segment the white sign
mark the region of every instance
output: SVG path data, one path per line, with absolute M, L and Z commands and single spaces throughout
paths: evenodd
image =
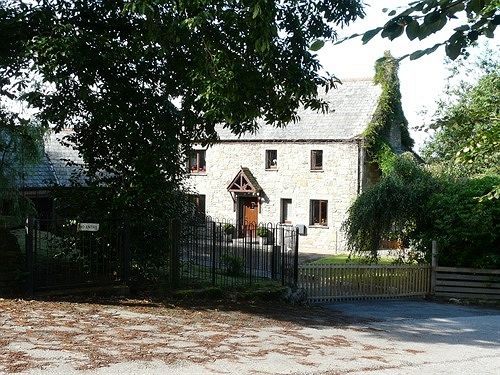
M 99 229 L 99 224 L 97 223 L 78 223 L 77 227 L 77 231 L 82 231 L 97 232 Z

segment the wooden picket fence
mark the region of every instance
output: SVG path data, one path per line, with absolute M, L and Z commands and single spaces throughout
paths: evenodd
M 447 267 L 436 267 L 434 286 L 436 296 L 458 298 L 500 300 L 500 270 L 496 270 Z
M 427 295 L 430 291 L 431 267 L 427 265 L 360 265 L 348 264 L 344 265 L 332 264 L 325 265 L 313 264 L 306 264 L 299 267 L 299 287 L 304 288 L 310 302 L 326 302 L 350 299 L 395 298 Z

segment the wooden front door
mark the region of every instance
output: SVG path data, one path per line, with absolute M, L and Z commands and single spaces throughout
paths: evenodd
M 239 222 L 240 226 L 240 235 L 245 236 L 256 235 L 250 233 L 251 230 L 255 231 L 257 226 L 258 220 L 258 197 L 249 197 L 247 198 L 240 198 Z

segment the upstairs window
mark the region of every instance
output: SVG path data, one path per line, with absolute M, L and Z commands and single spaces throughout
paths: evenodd
M 311 153 L 311 170 L 322 170 L 323 168 L 323 151 L 321 150 L 312 150 Z
M 266 150 L 266 166 L 265 168 L 269 170 L 273 170 L 277 169 L 277 150 Z
M 192 174 L 201 173 L 205 173 L 206 171 L 206 160 L 205 162 L 206 151 L 204 150 L 192 150 L 190 153 L 188 160 L 188 169 Z
M 328 220 L 327 216 L 328 210 L 328 200 L 310 200 L 310 225 L 315 226 L 328 226 Z

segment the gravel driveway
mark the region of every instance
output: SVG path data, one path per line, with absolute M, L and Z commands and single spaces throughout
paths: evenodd
M 441 304 L 422 301 L 383 301 L 334 304 L 320 308 L 291 307 L 286 305 L 213 304 L 197 306 L 163 305 L 134 300 L 88 303 L 0 300 L 0 373 L 59 374 L 131 374 L 200 373 L 269 374 L 281 373 L 334 374 L 358 373 L 369 374 L 456 374 L 461 373 L 500 374 L 500 311 Z

